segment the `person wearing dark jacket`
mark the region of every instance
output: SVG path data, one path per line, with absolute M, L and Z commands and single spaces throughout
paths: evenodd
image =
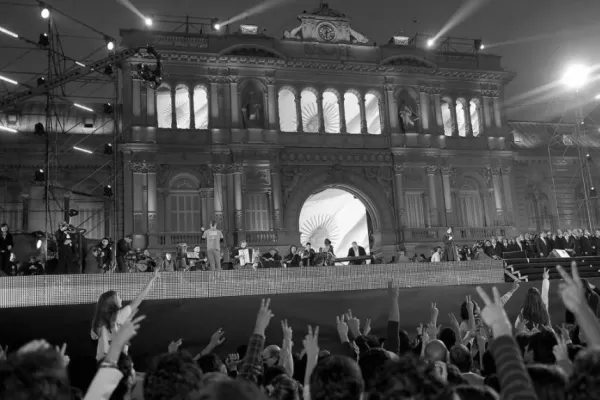
M 366 251 L 362 246 L 358 246 L 357 242 L 352 242 L 352 246 L 349 250 L 348 253 L 348 257 L 352 257 L 367 256 Z M 354 261 L 350 261 L 350 265 L 359 265 L 366 264 L 366 260 L 352 260 Z
M 591 240 L 590 233 L 588 230 L 585 230 L 583 235 L 580 240 L 581 244 L 581 250 L 582 256 L 592 256 L 594 253 L 594 251 Z
M 11 267 L 10 258 L 13 246 L 14 247 L 13 238 L 10 232 L 8 224 L 4 223 L 0 226 L 0 271 L 3 271 L 6 275 L 11 275 Z
M 537 255 L 542 258 L 547 257 L 548 255 L 548 244 L 546 240 L 546 236 L 545 232 L 541 232 L 535 243 L 537 251 Z

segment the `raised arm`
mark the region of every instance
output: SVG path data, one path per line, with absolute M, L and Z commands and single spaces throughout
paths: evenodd
M 145 298 L 151 289 L 153 285 L 158 278 L 160 278 L 160 274 L 159 269 L 155 270 L 151 279 L 138 295 L 130 304 L 131 309 L 134 310 L 138 309 L 142 302 Z
M 549 311 L 549 291 L 550 287 L 549 274 L 547 269 L 545 268 L 544 270 L 543 277 L 541 295 L 542 301 L 545 306 L 547 311 Z
M 393 286 L 393 281 L 388 281 L 388 299 L 389 309 L 387 329 L 387 340 L 385 344 L 386 349 L 396 354 L 400 354 L 399 322 L 400 318 L 399 303 L 398 305 L 399 297 L 399 288 Z
M 258 378 L 262 371 L 261 355 L 264 349 L 265 339 L 265 331 L 269 324 L 271 319 L 274 315 L 270 309 L 270 299 L 262 299 L 260 307 L 257 316 L 254 331 L 250 338 L 245 357 L 239 370 L 239 377 L 258 384 Z
M 517 280 L 515 280 L 511 289 L 511 290 L 506 293 L 501 297 L 501 301 L 502 305 L 505 305 L 519 289 L 519 281 Z
M 283 367 L 289 377 L 294 377 L 294 363 L 292 351 L 293 349 L 293 332 L 291 328 L 288 324 L 286 319 L 281 322 L 283 334 L 283 341 L 281 350 L 280 354 L 279 365 Z

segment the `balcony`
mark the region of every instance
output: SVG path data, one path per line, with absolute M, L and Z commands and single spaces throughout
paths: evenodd
M 510 231 L 510 227 L 506 226 L 496 226 L 494 227 L 454 227 L 454 239 L 457 241 L 470 241 L 474 242 L 495 236 L 504 236 Z M 415 242 L 419 243 L 424 242 L 441 242 L 447 230 L 447 227 L 433 227 L 429 228 L 407 228 L 403 229 L 403 242 Z

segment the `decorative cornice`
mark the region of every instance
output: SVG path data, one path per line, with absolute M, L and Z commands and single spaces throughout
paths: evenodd
M 329 152 L 301 151 L 291 151 L 289 152 L 283 152 L 280 156 L 281 162 L 302 163 L 337 163 L 342 162 L 358 164 L 365 163 L 388 163 L 392 161 L 392 155 L 388 152 L 375 152 L 371 153 L 356 151 L 339 153 Z
M 384 86 L 385 90 L 388 91 L 393 91 L 391 92 L 395 91 L 396 87 L 396 85 L 395 84 L 387 83 Z
M 405 169 L 404 165 L 394 165 L 393 167 L 395 176 L 396 175 L 402 175 L 404 173 L 404 169 Z
M 452 175 L 453 171 L 451 167 L 445 166 L 440 168 L 442 175 L 447 176 L 448 176 Z
M 492 168 L 491 171 L 492 176 L 497 176 L 501 175 L 501 168 Z
M 438 167 L 433 165 L 430 165 L 425 167 L 425 171 L 427 175 L 433 175 L 438 171 Z
M 157 168 L 156 164 L 152 163 L 148 163 L 144 161 L 138 162 L 140 161 L 132 161 L 130 164 L 130 168 L 131 172 L 138 173 L 155 173 L 157 172 Z
M 499 95 L 499 91 L 497 90 L 481 90 L 480 92 L 483 97 L 488 97 L 492 98 L 500 96 Z
M 228 172 L 229 166 L 230 165 L 219 164 L 215 164 L 213 165 L 212 166 L 212 170 L 213 174 L 225 174 Z
M 508 176 L 510 174 L 511 168 L 512 167 L 502 167 L 501 169 L 502 175 Z

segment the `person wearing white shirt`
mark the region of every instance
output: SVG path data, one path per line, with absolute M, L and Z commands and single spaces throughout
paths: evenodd
M 442 251 L 441 247 L 437 247 L 436 251 L 432 254 L 431 258 L 431 262 L 441 262 Z

